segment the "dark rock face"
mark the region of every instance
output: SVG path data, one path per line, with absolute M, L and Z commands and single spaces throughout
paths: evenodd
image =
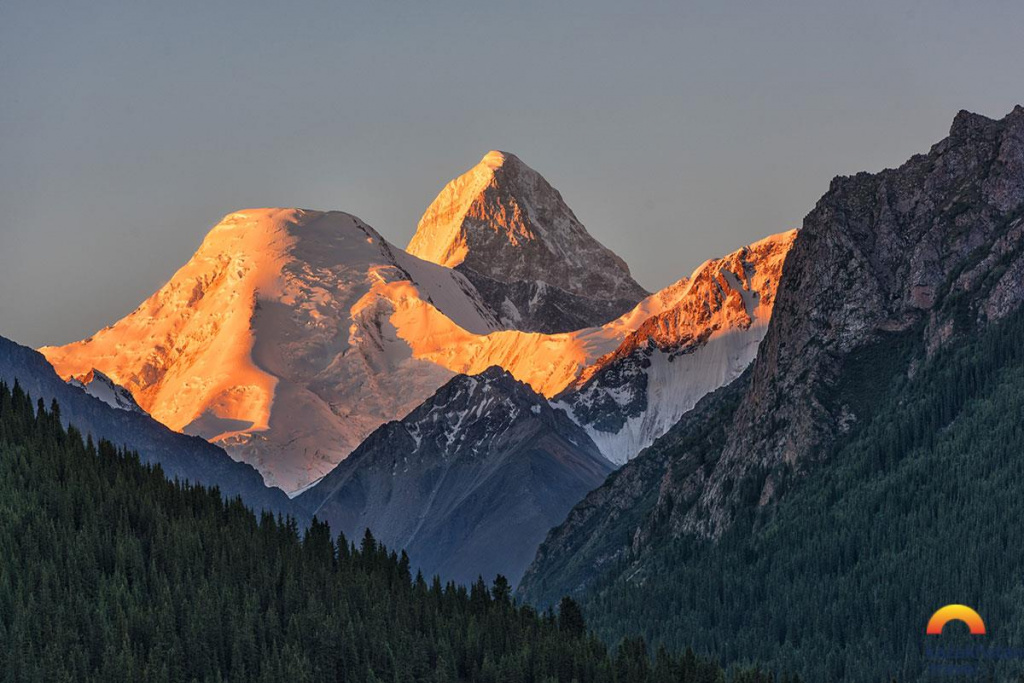
M 998 319 L 1019 306 L 1024 295 L 1024 240 L 1024 108 L 1018 107 L 999 122 L 963 111 L 956 116 L 949 137 L 897 169 L 834 179 L 830 189 L 811 212 L 784 267 L 775 313 L 755 363 L 751 388 L 740 407 L 719 464 L 694 508 L 675 520 L 681 529 L 716 536 L 730 523 L 726 489 L 755 468 L 772 469 L 781 464 L 797 471 L 819 457 L 844 426 L 857 419 L 855 407 L 832 400 L 849 354 L 899 332 L 910 334 L 930 353 L 943 344 Z M 775 483 L 769 476 L 760 495 L 761 504 L 771 501 Z
M 658 348 L 655 340 L 647 340 L 644 344 L 633 346 L 627 352 L 599 361 L 600 368 L 585 380 L 567 388 L 556 398 L 565 402 L 572 407 L 576 420 L 601 432 L 614 433 L 621 431 L 629 419 L 641 416 L 649 407 L 647 391 L 649 378 L 646 371 L 651 365 L 651 356 Z M 689 347 L 683 346 L 684 352 Z
M 394 549 L 405 549 L 423 572 L 465 582 L 500 573 L 517 582 L 545 534 L 589 491 L 598 486 L 612 469 L 586 434 L 561 411 L 553 409 L 541 396 L 496 367 L 476 376 L 457 376 L 403 420 L 382 426 L 316 486 L 296 499 L 312 513 L 352 539 L 369 527 L 378 539 Z
M 870 386 L 867 400 L 852 400 L 848 388 L 859 381 L 855 359 L 870 349 L 882 349 L 875 362 L 894 362 L 896 347 L 912 349 L 909 358 L 926 355 L 1018 310 L 1024 298 L 1024 111 L 1020 105 L 999 122 L 963 111 L 955 117 L 949 137 L 895 170 L 837 178 L 806 219 L 785 262 L 771 321 L 748 377 L 723 391 L 737 393 L 735 403 L 714 417 L 691 415 L 587 498 L 547 540 L 522 584 L 530 597 L 580 586 L 595 573 L 573 575 L 557 568 L 553 559 L 571 548 L 604 548 L 576 562 L 595 565 L 622 552 L 642 553 L 660 534 L 717 537 L 734 522 L 736 510 L 743 505 L 767 506 L 784 494 L 786 480 L 824 461 L 836 439 L 870 411 Z M 629 535 L 631 546 L 603 547 L 590 520 L 609 514 L 610 506 L 639 509 L 619 536 Z M 685 449 L 673 443 L 681 429 L 693 430 Z M 719 433 L 700 420 L 715 425 L 726 419 L 728 427 Z M 913 374 L 912 362 L 900 370 Z
M 512 153 L 491 151 L 474 167 L 446 185 L 425 212 L 406 251 L 422 259 L 457 269 L 473 281 L 495 316 L 506 328 L 551 333 L 563 332 L 599 325 L 620 316 L 649 294 L 631 276 L 627 264 L 590 235 L 554 187 Z
M 592 491 L 572 509 L 565 521 L 551 530 L 523 577 L 518 590 L 530 602 L 542 607 L 556 603 L 565 594 L 580 594 L 605 572 L 639 554 L 651 540 L 649 527 L 660 522 L 653 514 L 663 491 L 672 490 L 682 478 L 696 477 L 685 486 L 691 502 L 699 491 L 699 483 L 713 467 L 715 454 L 721 450 L 738 403 L 749 383 L 749 370 L 731 384 L 705 396 L 664 435 L 637 457 L 610 475 L 603 485 Z
M 632 297 L 613 299 L 606 299 L 576 295 L 542 281 L 525 281 L 503 282 L 479 273 L 464 265 L 456 267 L 475 287 L 480 299 L 486 304 L 491 315 L 497 319 L 503 327 L 547 334 L 555 334 L 596 326 L 615 319 L 633 308 L 640 299 Z
M 16 380 L 34 399 L 42 398 L 47 405 L 55 398 L 60 406 L 62 421 L 97 439 L 106 439 L 118 446 L 125 446 L 138 452 L 143 463 L 160 465 L 168 478 L 201 484 L 209 487 L 217 486 L 226 497 L 240 496 L 253 510 L 294 515 L 302 524 L 308 518 L 280 489 L 267 487 L 258 472 L 249 465 L 232 460 L 223 450 L 201 439 L 174 432 L 142 412 L 115 408 L 78 387 L 65 383 L 40 353 L 0 337 L 0 379 L 12 386 Z

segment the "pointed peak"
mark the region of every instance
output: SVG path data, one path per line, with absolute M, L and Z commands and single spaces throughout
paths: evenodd
M 113 380 L 104 373 L 96 368 L 92 368 L 87 372 L 77 377 L 80 382 L 87 385 L 94 381 L 98 381 L 110 384 L 114 384 Z
M 959 131 L 968 130 L 993 123 L 995 122 L 986 116 L 965 110 L 960 110 L 956 115 L 951 125 L 951 135 Z
M 552 286 L 571 295 L 633 305 L 648 293 L 631 278 L 626 263 L 591 236 L 554 187 L 540 174 L 510 152 L 491 150 L 473 168 L 447 183 L 424 213 L 406 250 L 418 258 L 451 268 L 460 267 L 499 283 Z
M 492 365 L 476 376 L 486 382 L 517 382 L 511 373 L 497 365 Z
M 445 387 L 451 389 L 474 388 L 481 385 L 493 385 L 505 387 L 524 385 L 520 382 L 508 371 L 497 365 L 493 365 L 476 374 L 459 374 L 452 378 Z M 441 393 L 441 389 L 436 393 Z
M 92 368 L 86 373 L 76 376 L 71 376 L 66 383 L 77 388 L 115 408 L 131 412 L 144 412 L 135 400 L 131 392 L 127 389 L 96 368 Z
M 493 170 L 503 167 L 507 163 L 515 163 L 522 164 L 521 160 L 513 154 L 498 150 L 491 150 L 484 155 L 479 164 L 487 167 Z
M 508 171 L 526 172 L 540 177 L 540 174 L 523 161 L 520 157 L 510 152 L 498 150 L 491 150 L 485 154 L 475 168 L 477 170 L 485 169 L 493 174 L 503 170 Z

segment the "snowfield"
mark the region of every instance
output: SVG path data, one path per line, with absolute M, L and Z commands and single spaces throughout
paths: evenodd
M 695 274 L 643 299 L 608 323 L 552 334 L 516 329 L 515 319 L 495 310 L 457 265 L 482 257 L 456 225 L 451 206 L 471 217 L 480 193 L 495 192 L 494 158 L 489 154 L 478 168 L 448 186 L 423 219 L 413 244 L 426 261 L 389 243 L 372 228 L 351 214 L 286 208 L 249 209 L 228 215 L 210 231 L 193 257 L 164 286 L 123 319 L 80 342 L 40 349 L 64 379 L 89 377 L 86 389 L 119 408 L 140 408 L 174 430 L 202 436 L 256 467 L 268 483 L 295 494 L 327 474 L 381 424 L 406 416 L 456 374 L 477 374 L 496 365 L 566 409 L 612 462 L 622 463 L 661 434 L 704 394 L 733 379 L 752 360 L 770 314 L 778 272 L 794 233 L 785 233 L 703 265 Z M 544 241 L 553 252 L 577 246 L 594 255 L 604 252 L 551 196 L 553 189 L 522 164 L 513 198 L 531 220 L 510 219 L 489 229 L 503 233 L 502 247 L 489 246 L 490 276 L 527 267 L 515 245 Z M 609 252 L 589 267 L 611 296 L 635 290 L 626 268 L 609 276 L 600 259 L 619 259 Z M 614 430 L 601 410 L 621 412 L 626 419 Z M 573 268 L 587 267 L 585 259 L 564 255 Z M 557 287 L 541 282 L 536 292 L 554 292 Z M 539 227 L 550 214 L 559 219 Z

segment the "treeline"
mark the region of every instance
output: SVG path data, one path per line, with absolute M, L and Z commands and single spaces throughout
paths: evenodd
M 558 610 L 541 613 L 513 601 L 508 582 L 499 575 L 489 587 L 481 580 L 467 587 L 411 575 L 409 558 L 383 548 L 368 532 L 357 546 L 334 536 L 323 523 L 301 531 L 293 520 L 255 515 L 238 500 L 224 501 L 218 491 L 165 480 L 160 468 L 141 465 L 137 455 L 62 428 L 58 405 L 35 404 L 19 387 L 0 386 L 0 680 L 14 682 L 327 681 L 403 683 L 421 681 L 666 683 L 670 681 L 758 683 L 775 679 L 755 669 L 725 673 L 719 666 L 688 651 L 678 658 L 662 648 L 650 654 L 643 640 L 626 638 L 612 652 L 588 630 L 578 605 L 566 598 Z
M 777 670 L 798 671 L 811 680 L 883 681 L 895 676 L 904 681 L 925 680 L 954 668 L 994 680 L 1023 680 L 1024 661 L 963 657 L 952 661 L 928 655 L 930 648 L 950 644 L 1024 649 L 1024 340 L 1024 312 L 928 358 L 908 353 L 903 343 L 880 345 L 854 358 L 835 394 L 840 402 L 860 403 L 856 426 L 808 477 L 789 480 L 787 494 L 777 506 L 758 510 L 754 504 L 716 544 L 684 537 L 626 560 L 582 602 L 591 624 L 606 639 L 637 632 L 669 648 L 689 644 L 726 662 L 753 660 Z M 925 624 L 933 611 L 948 603 L 965 603 L 979 610 L 990 628 L 984 642 L 969 637 L 956 627 L 940 638 L 925 636 Z

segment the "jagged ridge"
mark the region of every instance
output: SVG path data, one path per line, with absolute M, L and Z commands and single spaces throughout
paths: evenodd
M 428 575 L 434 573 L 463 582 L 500 573 L 516 582 L 545 534 L 588 491 L 600 484 L 612 469 L 585 432 L 533 390 L 496 366 L 477 376 L 457 376 L 402 420 L 383 425 L 321 482 L 297 499 L 310 513 L 350 536 L 367 527 L 389 546 L 406 549 Z
M 461 270 L 475 284 L 496 315 L 506 326 L 521 330 L 554 333 L 600 325 L 628 311 L 648 293 L 633 280 L 625 262 L 590 236 L 555 188 L 512 153 L 491 151 L 474 167 L 446 185 L 425 212 L 406 250 L 425 260 Z
M 1018 106 L 1000 122 L 965 112 L 958 113 L 947 139 L 897 169 L 837 179 L 807 218 L 786 261 L 771 323 L 748 376 L 722 390 L 729 400 L 689 415 L 665 437 L 614 475 L 571 512 L 567 522 L 552 531 L 522 582 L 527 597 L 546 596 L 590 584 L 611 563 L 628 555 L 634 567 L 671 539 L 690 534 L 715 539 L 728 530 L 740 510 L 766 509 L 808 471 L 823 464 L 836 440 L 870 415 L 873 389 L 864 379 L 879 375 L 879 365 L 912 378 L 919 360 L 1020 310 L 1024 293 L 1024 108 Z M 630 543 L 604 538 L 606 518 L 622 518 L 621 510 L 631 511 L 615 537 L 629 536 Z M 573 548 L 572 567 L 559 565 Z
M 761 240 L 722 258 L 705 262 L 691 275 L 658 294 L 675 299 L 665 310 L 648 318 L 615 349 L 587 368 L 558 398 L 577 422 L 584 426 L 606 456 L 618 465 L 637 454 L 665 432 L 705 394 L 734 380 L 754 359 L 759 344 L 767 329 L 784 260 L 797 234 L 794 230 Z

